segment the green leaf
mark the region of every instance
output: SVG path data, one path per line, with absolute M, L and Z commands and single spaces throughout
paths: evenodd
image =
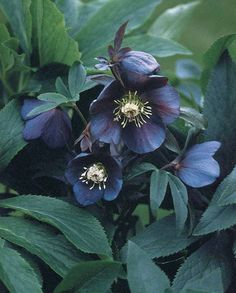
M 113 0 L 107 2 L 88 22 L 79 33 L 76 38 L 79 42 L 81 51 L 83 54 L 82 58 L 84 62 L 86 60 L 85 64 L 91 60 L 89 59 L 97 57 L 96 53 L 93 53 L 93 51 L 97 51 L 97 48 L 103 47 L 109 43 L 113 39 L 116 32 L 120 25 L 129 20 L 129 24 L 127 30 L 129 32 L 134 29 L 139 27 L 150 15 L 155 7 L 162 2 L 159 0 L 149 0 L 148 2 L 141 0 L 136 0 L 135 2 L 132 0 Z
M 29 116 L 29 118 L 40 114 L 44 112 L 46 112 L 53 109 L 57 107 L 59 105 L 55 102 L 48 102 L 48 103 L 41 105 L 37 107 L 30 111 L 27 115 L 28 118 Z
M 68 79 L 68 83 L 70 92 L 73 99 L 74 100 L 78 101 L 80 97 L 80 93 L 83 88 L 85 84 L 86 78 L 86 71 L 83 65 L 77 62 L 75 62 L 70 69 Z
M 102 227 L 96 218 L 87 212 L 64 201 L 49 197 L 32 195 L 20 196 L 0 201 L 0 206 L 7 208 L 11 208 L 20 211 L 37 219 L 40 221 L 48 223 L 57 228 L 65 235 L 67 239 L 71 242 L 78 248 L 84 252 L 101 254 L 102 255 L 111 256 L 111 252 L 106 235 Z
M 0 7 L 4 13 L 8 20 L 15 35 L 19 40 L 22 48 L 25 52 L 29 56 L 31 52 L 31 43 L 32 25 L 32 21 L 30 12 L 30 8 L 31 0 L 10 0 L 12 1 L 4 0 L 0 0 Z
M 10 36 L 8 31 L 5 25 L 4 24 L 0 24 L 0 69 L 2 73 L 0 74 L 4 74 L 9 68 L 11 68 L 14 62 L 14 59 L 10 49 L 5 46 L 4 43 L 6 41 L 10 39 Z
M 180 234 L 178 229 L 176 228 L 175 217 L 171 215 L 158 220 L 143 230 L 143 231 L 132 238 L 131 237 L 131 241 L 135 243 L 142 249 L 152 258 L 156 258 L 163 257 L 174 254 L 188 247 L 191 243 L 196 242 L 199 238 L 197 237 L 189 236 L 186 228 Z M 126 247 L 125 246 L 122 250 L 125 259 Z
M 0 278 L 4 284 L 8 289 L 12 293 L 23 293 L 30 292 L 39 293 L 43 293 L 43 292 L 39 283 L 36 275 L 31 266 L 26 262 L 24 258 L 21 257 L 19 253 L 12 249 L 3 247 L 0 247 Z
M 235 138 L 236 128 L 236 102 L 235 104 L 236 96 L 236 85 L 235 81 L 236 77 L 236 64 L 232 61 L 226 51 L 222 56 L 218 63 L 212 71 L 205 98 L 204 116 L 208 121 L 208 126 L 205 133 L 206 140 L 216 140 L 222 143 L 221 147 L 217 153 L 216 158 L 221 162 L 221 175 L 226 175 L 231 171 L 236 163 L 236 142 Z
M 187 209 L 188 201 L 188 197 L 187 190 L 184 184 L 175 176 L 169 173 L 168 172 L 169 179 L 169 183 L 173 200 L 176 217 L 176 225 L 179 230 L 183 230 L 188 214 L 188 207 Z
M 69 28 L 69 33 L 73 36 L 77 35 L 79 31 L 83 28 L 91 17 L 105 4 L 106 4 L 106 0 L 100 0 L 84 2 L 80 0 L 56 0 L 55 2 L 57 6 L 61 11 L 64 14 L 66 23 Z
M 57 287 L 54 293 L 70 292 L 85 293 L 90 292 L 103 293 L 109 290 L 114 280 L 118 277 L 122 267 L 121 263 L 117 262 L 105 261 L 90 261 L 86 262 L 82 262 L 74 267 Z
M 34 48 L 37 52 L 38 50 L 40 66 L 54 62 L 62 63 L 70 66 L 76 61 L 80 60 L 80 55 L 77 43 L 69 36 L 65 27 L 64 18 L 61 13 L 53 2 L 49 0 L 34 0 L 31 5 L 31 9 L 33 24 L 33 40 Z
M 175 7 L 165 10 L 163 14 L 160 15 L 154 23 L 149 30 L 149 33 L 154 35 L 155 36 L 161 37 L 169 39 L 178 39 L 181 35 L 183 31 L 186 27 L 187 26 L 193 12 L 200 2 L 199 1 L 196 1 L 186 4 L 179 5 Z
M 13 100 L 7 104 L 0 112 L 0 138 L 1 136 L 0 143 L 0 170 L 2 170 L 6 167 L 17 153 L 27 144 L 23 139 L 22 135 L 23 127 L 23 122 L 20 115 L 20 106 L 18 101 Z
M 56 80 L 55 85 L 57 92 L 62 95 L 68 98 L 68 99 L 71 98 L 70 92 L 68 90 L 61 77 L 58 77 Z
M 198 129 L 205 130 L 206 128 L 206 124 L 207 124 L 206 120 L 203 115 L 196 110 L 192 108 L 186 107 L 181 107 L 180 110 L 180 118 L 181 118 L 192 125 Z
M 193 54 L 186 48 L 178 43 L 174 41 L 159 37 L 152 36 L 147 34 L 144 35 L 134 36 L 126 38 L 124 41 L 124 46 L 129 46 L 135 49 L 136 50 L 144 51 L 149 53 L 157 57 L 166 57 L 173 56 L 178 54 L 185 55 L 189 55 Z
M 48 227 L 44 225 L 21 218 L 17 217 L 0 217 L 0 236 L 5 239 L 17 245 L 21 246 L 27 250 L 31 253 L 36 255 L 40 258 L 46 263 L 57 273 L 61 276 L 64 277 L 74 265 L 83 259 L 82 254 L 75 249 L 62 235 L 57 235 L 53 230 Z
M 157 211 L 157 210 L 160 206 L 165 196 L 168 182 L 168 176 L 167 172 L 159 170 L 155 170 L 157 171 L 153 171 L 151 175 L 150 186 L 150 204 L 153 215 L 156 215 Z
M 144 251 L 134 243 L 130 240 L 128 243 L 127 270 L 128 276 L 128 281 L 131 292 L 138 293 L 164 293 L 166 289 L 170 288 L 170 283 L 168 278 L 165 274 L 159 267 L 154 264 L 145 251 Z
M 127 180 L 130 180 L 142 174 L 150 171 L 154 171 L 158 170 L 156 166 L 150 163 L 145 162 L 143 163 L 142 163 L 134 167 L 129 173 L 127 177 Z
M 204 72 L 203 70 L 201 81 L 202 79 L 202 86 L 205 91 L 213 68 L 218 62 L 218 61 L 225 50 L 229 49 L 230 52 L 230 47 L 236 40 L 236 34 L 231 34 L 222 37 L 215 41 L 203 56 L 204 57 L 203 62 L 204 60 Z
M 203 235 L 228 228 L 236 224 L 236 219 L 235 215 L 236 211 L 235 196 L 236 187 L 235 183 L 236 173 L 236 168 L 234 168 L 230 175 L 225 178 L 218 187 L 212 199 L 210 204 L 204 213 L 199 223 L 196 227 L 194 231 L 194 235 Z M 221 206 L 226 205 L 228 206 Z M 227 205 L 230 204 L 230 206 Z
M 178 153 L 176 154 L 180 154 L 181 151 L 178 143 L 176 139 L 169 129 L 167 127 L 166 132 L 166 138 L 164 144 L 165 147 L 173 152 Z
M 221 293 L 225 292 L 231 280 L 232 274 L 231 260 L 231 256 L 229 252 L 229 243 L 227 237 L 214 237 L 202 246 L 188 258 L 180 268 L 176 275 L 174 280 L 172 289 L 173 293 L 177 293 L 181 292 L 185 293 L 189 289 L 193 289 L 193 287 L 207 291 L 205 292 L 217 293 Z M 213 281 L 211 277 L 219 277 Z

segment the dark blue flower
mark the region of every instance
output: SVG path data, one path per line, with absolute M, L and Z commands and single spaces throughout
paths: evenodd
M 142 88 L 134 92 L 125 89 L 121 86 L 120 82 L 115 80 L 105 87 L 97 99 L 90 105 L 91 123 L 90 129 L 92 136 L 103 142 L 117 144 L 122 140 L 128 148 L 137 153 L 145 153 L 153 151 L 159 147 L 165 141 L 165 125 L 174 121 L 179 116 L 179 96 L 175 89 L 167 84 L 167 78 L 158 76 L 149 77 L 149 78 Z
M 114 200 L 118 195 L 121 189 L 122 185 L 122 172 L 120 167 L 116 160 L 110 156 L 102 153 L 94 153 L 92 154 L 82 153 L 72 160 L 71 160 L 66 171 L 66 177 L 69 183 L 73 186 L 73 190 L 76 198 L 79 203 L 85 206 L 88 205 L 93 204 L 99 200 L 104 199 L 108 201 Z
M 72 128 L 70 118 L 69 120 L 68 114 L 59 108 L 55 108 L 42 113 L 38 115 L 28 117 L 27 115 L 34 109 L 39 106 L 48 102 L 32 99 L 25 99 L 22 107 L 21 112 L 22 117 L 25 121 L 25 126 L 23 132 L 23 136 L 25 140 L 32 140 L 40 138 L 51 148 L 63 147 L 67 143 L 71 136 L 71 132 Z
M 130 89 L 136 89 L 142 87 L 147 81 L 149 76 L 156 74 L 160 70 L 160 66 L 157 62 L 155 58 L 151 55 L 147 53 L 140 51 L 126 50 L 122 51 L 122 48 L 119 53 L 112 58 L 111 69 L 115 77 L 119 79 L 120 78 L 125 88 Z
M 176 174 L 183 182 L 192 187 L 202 187 L 213 183 L 220 174 L 220 168 L 218 162 L 212 157 L 215 153 L 221 146 L 220 142 L 215 141 L 207 142 L 195 145 L 189 149 L 175 166 Z

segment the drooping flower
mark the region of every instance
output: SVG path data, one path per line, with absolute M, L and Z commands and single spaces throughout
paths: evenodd
M 165 139 L 165 125 L 171 123 L 178 117 L 180 105 L 179 96 L 175 89 L 171 86 L 166 84 L 168 78 L 157 76 L 151 76 L 142 87 L 135 91 L 126 90 L 122 86 L 119 81 L 115 80 L 105 87 L 99 96 L 90 106 L 91 122 L 90 130 L 93 137 L 103 142 L 117 144 L 122 140 L 128 148 L 137 153 L 145 153 L 153 151 L 161 145 Z
M 220 174 L 220 168 L 218 162 L 212 157 L 220 147 L 222 143 L 215 141 L 211 141 L 195 145 L 189 149 L 174 167 L 176 174 L 183 182 L 192 187 L 202 187 L 210 184 L 214 182 Z
M 72 127 L 71 126 L 71 122 L 66 112 L 59 108 L 55 108 L 34 116 L 28 116 L 29 113 L 34 109 L 48 102 L 32 99 L 25 99 L 22 106 L 21 113 L 22 117 L 25 122 L 25 126 L 23 132 L 23 136 L 25 140 L 32 140 L 40 138 L 51 148 L 55 148 L 64 147 L 69 140 L 71 136 Z
M 101 199 L 104 199 L 108 201 L 114 200 L 118 195 L 121 189 L 122 185 L 122 172 L 120 167 L 116 160 L 110 156 L 106 154 L 100 153 L 82 153 L 69 162 L 65 175 L 68 181 L 73 186 L 73 190 L 76 198 L 79 203 L 85 206 L 92 204 L 96 202 Z

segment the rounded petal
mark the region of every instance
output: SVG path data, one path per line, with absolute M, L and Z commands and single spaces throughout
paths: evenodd
M 71 126 L 71 122 L 67 114 L 63 111 L 59 109 L 54 109 L 47 112 L 50 112 L 50 117 L 46 123 L 41 136 L 44 142 L 51 148 L 57 148 L 65 146 L 71 136 L 71 132 L 72 128 Z
M 210 184 L 213 183 L 220 174 L 220 168 L 218 162 L 216 161 L 212 158 L 207 158 L 209 159 L 204 159 L 200 161 L 195 162 L 192 162 L 191 167 L 183 167 L 178 171 L 177 172 L 177 176 L 186 184 L 192 187 L 202 187 Z
M 200 160 L 204 158 L 208 158 L 213 156 L 220 147 L 221 145 L 221 143 L 217 141 L 209 141 L 211 142 L 206 142 L 199 144 L 197 144 L 193 146 L 186 152 L 184 156 L 184 161 L 183 159 L 182 164 L 184 164 L 184 166 L 191 166 L 191 162 L 196 160 L 196 161 Z
M 147 122 L 143 124 L 140 128 L 135 126 L 133 123 L 126 126 L 123 131 L 122 133 L 122 137 L 124 141 L 124 142 L 129 149 L 139 154 L 151 152 L 155 150 L 160 147 L 160 145 L 164 142 L 165 138 L 165 129 L 161 121 L 156 117 L 151 117 Z
M 168 124 L 172 122 L 179 116 L 180 110 L 180 99 L 179 95 L 175 89 L 171 86 L 170 85 L 166 85 L 166 86 L 158 88 L 153 89 L 149 91 L 147 91 L 141 94 L 141 98 L 150 102 L 152 109 L 153 113 L 155 113 L 161 117 L 163 122 L 166 124 Z
M 97 99 L 92 102 L 90 106 L 90 114 L 92 115 L 107 111 L 112 113 L 115 106 L 114 100 L 119 99 L 124 93 L 124 91 L 121 85 L 117 80 L 114 80 L 106 86 L 100 94 Z
M 116 144 L 118 144 L 120 140 L 121 132 L 120 122 L 114 121 L 114 117 L 113 112 L 105 111 L 98 114 L 92 116 L 90 120 L 90 132 L 91 134 L 94 138 L 106 143 L 110 143 L 112 142 Z
M 166 86 L 167 82 L 168 82 L 168 78 L 164 76 L 156 75 L 151 75 L 150 77 L 149 75 L 146 81 L 140 89 L 139 91 L 141 92 L 150 91 L 151 89 L 155 89 Z
M 108 180 L 105 191 L 104 195 L 104 199 L 108 201 L 114 200 L 118 195 L 122 187 L 123 181 L 119 179 L 114 179 L 116 180 Z
M 131 50 L 122 54 L 118 63 L 115 70 L 118 71 L 125 86 L 129 89 L 136 89 L 140 87 L 146 80 L 148 76 L 153 74 L 157 72 L 160 68 L 160 66 L 152 55 L 144 52 Z
M 24 120 L 28 120 L 33 118 L 38 115 L 27 117 L 27 116 L 33 109 L 46 103 L 47 102 L 35 99 L 25 99 L 23 103 L 23 105 L 21 109 L 21 115 Z
M 38 139 L 42 134 L 44 129 L 47 122 L 50 118 L 50 114 L 49 112 L 45 112 L 31 119 L 26 121 L 25 126 L 23 132 L 23 136 L 25 140 L 29 140 Z
M 90 205 L 95 203 L 103 197 L 104 191 L 105 190 L 100 190 L 97 188 L 90 189 L 89 185 L 86 184 L 80 181 L 73 186 L 73 190 L 77 201 L 82 205 L 85 206 Z

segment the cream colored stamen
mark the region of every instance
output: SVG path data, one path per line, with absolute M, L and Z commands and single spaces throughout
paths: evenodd
M 89 188 L 92 189 L 96 186 L 94 185 L 98 185 L 99 190 L 104 189 L 106 188 L 105 182 L 106 183 L 108 177 L 107 174 L 106 170 L 103 164 L 99 163 L 96 163 L 87 168 L 85 166 L 84 168 L 85 172 L 82 173 L 79 179 L 86 183 L 87 184 L 91 183 L 93 185 Z
M 152 110 L 150 106 L 148 106 L 148 102 L 144 102 L 137 96 L 137 92 L 131 93 L 133 92 L 129 92 L 128 95 L 124 96 L 122 99 L 113 101 L 118 105 L 113 112 L 115 116 L 113 121 L 120 121 L 121 119 L 121 125 L 124 129 L 128 122 L 134 122 L 137 127 L 141 127 L 145 122 L 146 124 L 146 118 L 150 118 L 152 114 Z

